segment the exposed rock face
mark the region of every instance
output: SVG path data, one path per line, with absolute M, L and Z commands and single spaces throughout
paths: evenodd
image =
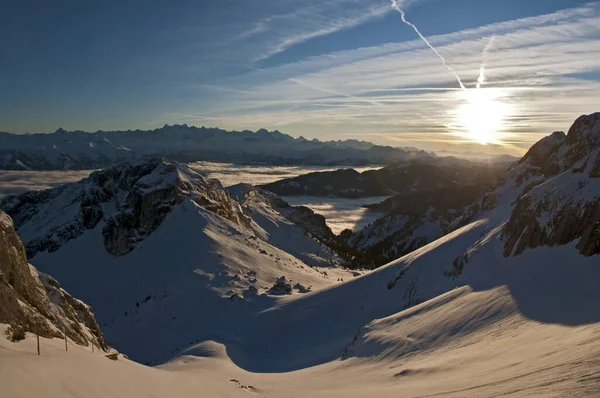
M 264 189 L 251 186 L 247 184 L 241 184 L 234 187 L 230 187 L 229 189 L 235 199 L 241 204 L 245 212 L 249 210 L 244 206 L 249 200 L 258 197 L 267 203 L 273 208 L 277 209 L 288 219 L 301 227 L 307 232 L 328 246 L 341 244 L 341 240 L 335 235 L 327 225 L 324 217 L 305 206 L 291 206 L 285 201 L 275 194 Z
M 91 343 L 104 350 L 109 349 L 106 345 L 101 331 L 89 306 L 74 298 L 61 288 L 57 281 L 47 275 L 39 273 L 34 267 L 28 264 L 24 247 L 14 231 L 12 220 L 4 213 L 0 211 L 0 323 L 5 323 L 22 328 L 28 332 L 36 333 L 44 337 L 63 337 L 62 331 L 66 330 L 67 336 L 76 343 L 87 346 Z
M 518 255 L 528 248 L 543 246 L 563 245 L 578 239 L 577 248 L 581 254 L 588 256 L 600 253 L 600 183 L 598 171 L 600 167 L 600 113 L 579 117 L 570 129 L 567 135 L 556 133 L 542 140 L 532 147 L 512 173 L 518 172 L 515 180 L 522 185 L 522 191 L 518 197 L 510 218 L 505 227 L 503 234 L 505 256 Z
M 162 159 L 136 164 L 124 163 L 107 169 L 91 173 L 87 179 L 48 190 L 7 197 L 2 202 L 2 208 L 14 218 L 17 228 L 26 223 L 30 231 L 19 229 L 19 233 L 26 242 L 27 256 L 32 259 L 38 252 L 45 251 L 52 252 L 58 250 L 65 243 L 102 223 L 102 232 L 106 250 L 115 255 L 125 255 L 160 225 L 173 206 L 189 198 L 208 210 L 242 225 L 246 222 L 238 204 L 231 200 L 218 181 L 205 178 L 184 165 Z M 44 229 L 46 224 L 52 224 L 52 228 Z M 58 221 L 48 223 L 48 217 Z M 37 223 L 40 227 L 32 230 Z
M 292 288 L 291 281 L 288 281 L 286 277 L 282 276 L 277 279 L 275 283 L 268 291 L 269 294 L 276 295 L 291 294 L 292 292 Z

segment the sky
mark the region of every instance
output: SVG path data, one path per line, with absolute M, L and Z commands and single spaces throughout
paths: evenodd
M 414 146 L 429 150 L 520 154 L 543 136 L 557 130 L 566 131 L 577 116 L 600 110 L 600 2 L 569 0 L 398 0 L 396 10 L 390 0 L 214 0 L 128 1 L 98 0 L 12 1 L 0 0 L 0 89 L 0 132 L 52 132 L 58 128 L 90 130 L 152 129 L 176 123 L 241 130 L 276 129 L 291 135 L 325 140 L 357 138 L 391 146 Z M 430 43 L 435 52 L 402 17 L 400 10 Z

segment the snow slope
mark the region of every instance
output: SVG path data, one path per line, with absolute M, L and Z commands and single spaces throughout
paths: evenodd
M 126 164 L 91 174 L 87 179 L 47 191 L 6 198 L 2 206 L 13 214 L 30 257 L 40 269 L 51 273 L 66 287 L 92 305 L 109 344 L 142 362 L 161 362 L 198 340 L 230 335 L 252 315 L 288 298 L 340 282 L 353 274 L 338 267 L 341 259 L 308 232 L 309 224 L 297 225 L 266 203 L 255 200 L 244 207 L 232 199 L 216 180 L 208 180 L 183 165 L 163 160 L 131 165 Z
M 574 247 L 540 248 L 528 251 L 514 263 L 511 258 L 490 264 L 486 256 L 502 255 L 502 244 L 494 238 L 484 245 L 465 273 L 470 283 L 406 310 L 366 322 L 352 334 L 334 326 L 339 322 L 359 324 L 358 316 L 349 321 L 346 313 L 333 316 L 320 311 L 333 308 L 325 303 L 335 300 L 339 309 L 343 303 L 336 300 L 345 289 L 346 299 L 352 295 L 343 286 L 371 282 L 371 274 L 340 286 L 280 307 L 278 317 L 262 318 L 261 347 L 249 350 L 256 340 L 237 342 L 246 347 L 247 362 L 264 361 L 274 373 L 255 373 L 239 368 L 240 356 L 231 343 L 224 345 L 208 341 L 190 347 L 176 359 L 157 368 L 147 368 L 120 358 L 115 362 L 83 350 L 61 351 L 55 341 L 43 341 L 43 357 L 35 357 L 33 339 L 16 345 L 0 340 L 0 379 L 9 396 L 29 396 L 43 392 L 47 396 L 85 396 L 162 397 L 222 396 L 305 397 L 398 397 L 447 396 L 451 397 L 532 396 L 597 396 L 600 392 L 598 365 L 600 326 L 596 308 L 599 292 L 593 259 L 579 256 L 580 261 L 568 268 L 536 262 L 542 259 L 574 260 Z M 434 256 L 442 260 L 444 245 L 467 236 L 484 226 L 479 224 L 466 230 L 440 245 L 401 261 L 397 265 L 411 261 L 414 267 L 426 268 Z M 321 335 L 323 344 L 330 341 L 327 329 L 332 327 L 346 344 L 345 350 L 332 349 L 326 344 L 313 346 Z M 310 368 L 301 365 L 316 352 L 336 351 L 337 355 L 325 355 Z M 374 313 L 375 300 L 362 296 L 364 311 Z M 372 291 L 386 291 L 387 287 L 369 283 Z M 555 298 L 549 287 L 565 293 Z M 376 280 L 385 280 L 381 271 L 376 271 Z M 295 367 L 295 371 L 280 373 L 289 369 L 288 361 Z M 247 330 L 240 330 L 240 335 L 248 335 Z M 274 333 L 282 337 L 272 341 Z M 34 377 L 39 383 L 27 383 Z M 320 303 L 327 308 L 314 308 Z M 512 276 L 498 278 L 501 273 Z
M 353 234 L 346 230 L 342 236 L 349 245 L 361 253 L 353 262 L 358 265 L 376 267 L 382 265 L 414 250 L 442 236 L 452 230 L 451 226 L 453 220 L 462 214 L 463 210 L 477 200 L 486 190 L 486 185 L 476 186 L 443 188 L 432 191 L 397 195 L 369 208 L 388 213 Z

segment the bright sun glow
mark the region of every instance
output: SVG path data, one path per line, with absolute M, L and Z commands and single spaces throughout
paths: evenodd
M 481 144 L 496 143 L 500 143 L 500 138 L 505 126 L 505 121 L 510 112 L 508 106 L 499 99 L 502 97 L 502 90 L 496 89 L 470 89 L 462 93 L 466 102 L 457 109 L 455 117 L 456 129 L 459 135 Z

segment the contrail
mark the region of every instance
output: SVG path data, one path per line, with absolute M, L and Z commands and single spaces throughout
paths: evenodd
M 403 22 L 413 28 L 414 30 L 430 49 L 434 51 L 436 55 L 440 58 L 443 64 L 456 78 L 461 88 L 466 91 L 466 89 L 457 73 L 453 69 L 453 68 L 446 64 L 446 62 L 444 58 L 429 42 L 421 33 L 415 25 L 405 19 L 405 14 L 403 10 L 399 7 L 396 0 L 391 0 L 392 8 L 399 12 L 401 15 Z
M 326 88 L 319 87 L 312 85 L 306 83 L 302 81 L 295 78 L 289 78 L 288 80 L 307 88 L 318 91 L 322 92 L 336 95 L 361 102 L 366 102 L 372 105 L 377 106 L 381 106 L 383 105 L 373 100 L 359 98 L 351 95 L 346 94 L 342 92 Z
M 484 82 L 485 80 L 485 69 L 486 55 L 493 45 L 495 40 L 495 36 L 492 36 L 489 41 L 484 48 L 482 52 L 482 62 L 480 68 L 480 74 L 477 80 L 477 83 L 476 88 L 479 89 Z

